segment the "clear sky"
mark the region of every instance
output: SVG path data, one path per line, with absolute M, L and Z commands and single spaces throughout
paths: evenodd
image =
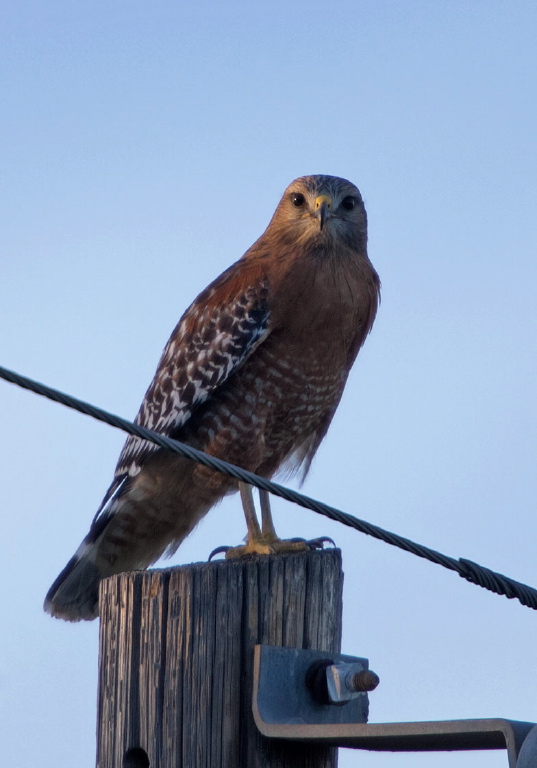
M 355 366 L 337 416 L 305 483 L 308 494 L 456 557 L 466 557 L 536 586 L 536 268 L 537 5 L 531 0 L 295 2 L 101 2 L 6 0 L 0 4 L 1 115 L 0 168 L 0 363 L 127 417 L 134 417 L 168 335 L 190 301 L 262 233 L 284 188 L 296 176 L 320 172 L 348 177 L 360 187 L 369 213 L 370 255 L 383 280 L 383 300 L 374 329 Z M 108 483 L 124 437 L 118 432 L 0 381 L 3 627 L 0 637 L 0 724 L 3 763 L 13 768 L 93 766 L 98 625 L 54 621 L 42 612 L 43 594 L 84 536 Z M 282 535 L 331 535 L 343 549 L 345 575 L 344 652 L 368 657 L 382 684 L 371 697 L 371 721 L 489 717 L 537 720 L 535 698 L 537 613 L 471 585 L 452 573 L 277 500 L 274 516 Z M 506 767 L 505 752 L 409 756 L 341 751 L 340 768 Z M 215 545 L 240 542 L 246 531 L 238 499 L 232 498 L 211 512 L 170 563 L 204 560 Z

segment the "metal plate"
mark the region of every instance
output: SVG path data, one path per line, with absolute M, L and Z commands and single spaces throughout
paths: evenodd
M 533 723 L 506 720 L 502 718 L 446 721 L 367 724 L 367 697 L 360 698 L 338 707 L 317 704 L 305 686 L 304 679 L 306 671 L 312 662 L 324 658 L 348 661 L 360 661 L 367 669 L 367 659 L 316 652 L 257 645 L 255 649 L 254 670 L 253 713 L 257 728 L 266 737 L 345 747 L 382 751 L 445 751 L 507 749 L 510 768 L 516 768 L 517 758 L 526 737 L 534 727 Z M 522 751 L 531 759 L 537 747 L 537 731 L 533 731 L 533 743 L 531 737 Z M 525 762 L 524 766 L 537 766 L 537 754 L 534 762 Z M 365 709 L 353 709 L 365 704 Z
M 273 724 L 281 723 L 302 725 L 313 722 L 332 723 L 367 722 L 368 704 L 367 694 L 363 694 L 340 706 L 318 703 L 311 692 L 306 686 L 306 673 L 314 662 L 325 659 L 330 659 L 337 663 L 342 662 L 359 662 L 364 669 L 368 669 L 368 660 L 361 658 L 323 652 L 271 646 L 256 646 L 256 665 L 254 686 L 257 682 L 254 704 L 262 722 Z

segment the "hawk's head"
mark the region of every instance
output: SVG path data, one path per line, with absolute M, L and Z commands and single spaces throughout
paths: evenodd
M 365 251 L 367 239 L 367 218 L 362 198 L 356 186 L 343 178 L 324 175 L 303 176 L 293 181 L 286 190 L 267 229 L 267 235 L 276 233 L 290 243 L 298 243 L 323 246 L 334 246 L 340 243 L 361 251 Z

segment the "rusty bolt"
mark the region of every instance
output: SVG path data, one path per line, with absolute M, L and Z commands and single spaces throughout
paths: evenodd
M 327 694 L 329 703 L 337 705 L 341 705 L 348 701 L 366 694 L 366 692 L 374 690 L 379 683 L 379 677 L 373 672 L 364 668 L 363 664 L 359 662 L 342 662 L 344 663 L 333 664 L 326 667 L 326 680 Z
M 345 682 L 348 689 L 354 692 L 371 692 L 378 686 L 380 679 L 377 674 L 370 670 L 362 670 L 353 674 L 351 673 L 346 676 Z

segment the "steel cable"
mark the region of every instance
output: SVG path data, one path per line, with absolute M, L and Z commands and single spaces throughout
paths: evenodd
M 316 500 L 182 443 L 124 419 L 97 407 L 0 366 L 0 378 L 131 434 L 153 442 L 165 449 L 175 452 L 215 470 L 269 492 L 274 495 L 313 511 L 368 535 L 456 572 L 469 582 L 510 599 L 517 598 L 522 605 L 537 610 L 537 590 L 529 586 L 463 558 L 456 559 L 429 548 Z

